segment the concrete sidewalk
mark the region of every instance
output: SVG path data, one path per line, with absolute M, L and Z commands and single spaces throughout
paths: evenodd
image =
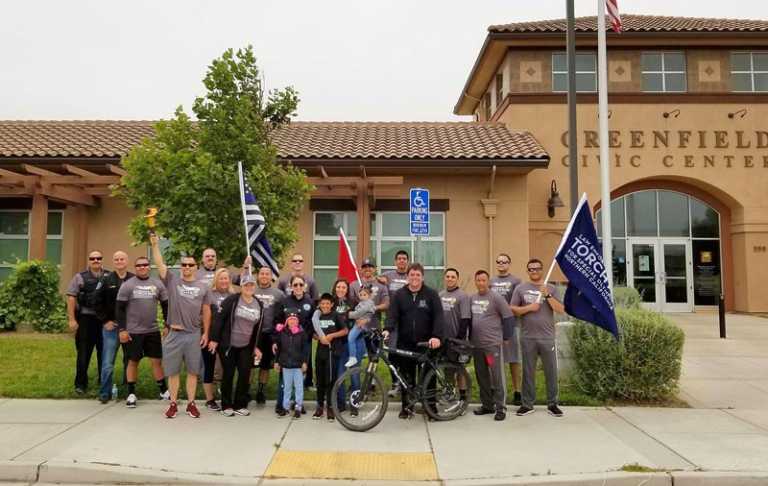
M 377 428 L 365 433 L 351 433 L 338 424 L 311 420 L 308 415 L 299 420 L 276 419 L 270 408 L 254 409 L 252 416 L 228 418 L 205 411 L 199 421 L 182 415 L 173 420 L 163 419 L 164 402 L 142 401 L 137 409 L 127 410 L 121 402 L 105 405 L 83 400 L 0 400 L 0 481 L 87 483 L 120 483 L 403 484 L 419 481 L 429 484 L 572 484 L 626 484 L 669 485 L 694 484 L 768 484 L 768 410 L 663 409 L 653 408 L 565 408 L 565 418 L 552 418 L 540 407 L 534 415 L 523 417 L 510 416 L 502 423 L 469 414 L 449 423 L 429 423 L 420 416 L 404 422 L 391 412 Z M 619 471 L 632 463 L 661 472 L 629 473 Z

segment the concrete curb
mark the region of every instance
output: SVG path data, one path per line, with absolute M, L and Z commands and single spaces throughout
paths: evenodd
M 0 481 L 29 482 L 35 482 L 37 479 L 39 464 L 35 462 L 15 461 L 0 461 Z
M 245 484 L 254 485 L 260 478 L 258 477 L 239 477 L 208 474 L 187 473 L 139 468 L 135 467 L 115 465 L 78 463 L 61 461 L 49 461 L 39 466 L 38 482 L 43 483 L 115 484 L 230 484 L 234 485 Z
M 600 473 L 570 474 L 561 475 L 516 477 L 512 478 L 489 478 L 465 480 L 444 480 L 443 485 L 448 486 L 584 486 L 637 486 L 641 484 L 645 486 L 673 486 L 672 478 L 667 472 L 640 473 L 615 472 Z
M 768 484 L 768 472 L 703 472 L 685 471 L 672 473 L 674 480 L 674 486 L 763 486 Z

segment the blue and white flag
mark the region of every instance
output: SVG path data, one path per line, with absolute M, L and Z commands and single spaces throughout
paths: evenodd
M 267 239 L 265 231 L 266 227 L 266 221 L 261 211 L 256 198 L 252 190 L 245 179 L 242 167 L 242 163 L 238 163 L 239 180 L 243 215 L 244 219 L 248 253 L 253 259 L 257 267 L 268 266 L 272 271 L 274 278 L 279 278 L 279 269 L 277 263 L 274 259 L 271 248 Z
M 572 316 L 594 324 L 610 332 L 619 340 L 619 334 L 614 309 L 612 294 L 602 256 L 602 248 L 598 239 L 586 195 L 584 193 L 564 235 L 555 257 L 563 273 L 569 280 L 564 300 L 565 312 Z

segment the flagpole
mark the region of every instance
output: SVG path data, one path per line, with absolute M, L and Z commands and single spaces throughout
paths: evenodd
M 246 215 L 245 200 L 244 181 L 244 177 L 242 165 L 242 161 L 238 161 L 238 175 L 239 185 L 241 204 L 241 208 L 243 217 L 244 231 L 246 253 L 246 257 L 250 256 L 250 247 L 248 239 L 248 228 Z M 249 265 L 248 270 L 252 275 L 252 265 Z
M 610 158 L 608 142 L 608 94 L 607 71 L 607 49 L 605 15 L 606 0 L 597 0 L 598 4 L 597 20 L 598 40 L 598 101 L 599 141 L 601 180 L 602 235 L 603 263 L 605 267 L 608 286 L 612 293 L 613 284 L 612 277 L 611 205 L 610 196 Z

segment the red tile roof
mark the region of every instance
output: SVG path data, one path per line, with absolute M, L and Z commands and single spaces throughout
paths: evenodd
M 280 158 L 287 159 L 499 159 L 535 159 L 548 160 L 548 154 L 529 132 L 511 130 L 501 123 L 456 122 L 452 123 L 400 122 L 294 122 L 274 132 L 273 137 Z M 120 158 L 145 137 L 154 135 L 153 122 L 149 121 L 0 121 L 0 157 Z
M 699 33 L 708 32 L 768 32 L 768 21 L 764 20 L 713 18 L 699 18 L 641 15 L 621 14 L 622 27 L 625 32 L 695 32 Z M 488 28 L 489 32 L 496 33 L 557 33 L 566 31 L 566 19 L 561 19 L 547 20 L 493 25 Z M 597 32 L 597 16 L 579 17 L 575 19 L 575 31 L 580 32 Z

